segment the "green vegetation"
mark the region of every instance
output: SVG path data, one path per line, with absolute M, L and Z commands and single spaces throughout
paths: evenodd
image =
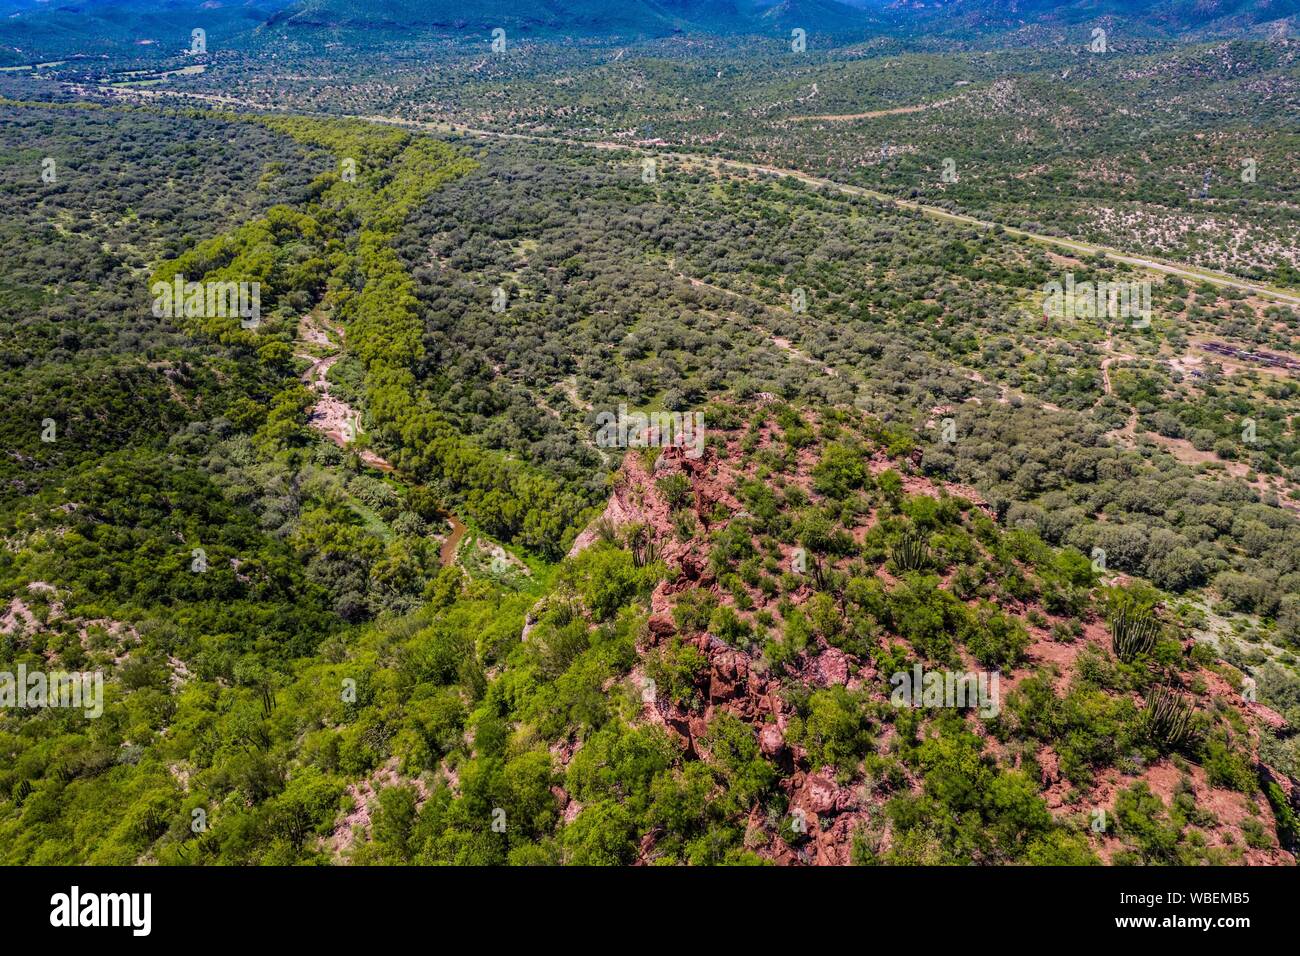
M 1299 775 L 1297 648 L 1300 644 L 1300 440 L 1295 383 L 1253 352 L 1295 353 L 1300 317 L 1292 306 L 979 227 L 948 212 L 1115 244 L 1282 285 L 1294 282 L 1293 131 L 1280 120 L 1295 58 L 1264 43 L 1136 47 L 1102 64 L 1060 48 L 918 53 L 899 45 L 818 51 L 797 65 L 736 39 L 683 59 L 670 40 L 630 47 L 628 57 L 535 43 L 515 60 L 361 61 L 348 52 L 328 88 L 248 65 L 166 79 L 181 89 L 208 89 L 311 110 L 311 116 L 61 102 L 75 94 L 26 75 L 0 78 L 15 100 L 0 102 L 0 189 L 16 211 L 1 227 L 0 347 L 0 670 L 62 667 L 105 675 L 103 718 L 68 709 L 0 711 L 0 861 L 27 864 L 1033 864 L 1282 862 L 1297 843 L 1296 808 L 1278 782 Z M 1043 287 L 1068 272 L 1080 282 L 1152 282 L 1153 324 L 1043 314 Z M 597 415 L 622 407 L 702 416 L 701 456 L 596 446 Z M 151 284 L 174 280 L 259 282 L 262 320 L 153 314 Z M 895 701 L 896 678 L 971 676 L 988 699 Z M 434 132 L 418 120 L 446 120 L 539 134 L 541 142 Z M 856 192 L 708 160 L 704 153 L 824 176 Z M 321 381 L 356 420 L 330 436 L 321 423 Z M 1257 183 L 1229 176 L 1247 148 L 1259 161 Z M 644 177 L 639 140 L 657 140 L 655 176 Z M 554 136 L 615 140 L 623 150 L 545 141 Z M 413 124 L 362 121 L 330 113 L 384 113 Z M 50 76 L 86 80 L 90 66 L 72 61 Z M 300 50 L 276 66 L 332 65 Z M 1204 168 L 1215 169 L 1212 199 L 1195 195 Z

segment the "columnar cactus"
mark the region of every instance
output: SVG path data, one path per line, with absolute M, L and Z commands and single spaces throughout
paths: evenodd
M 901 572 L 921 570 L 928 564 L 928 549 L 921 535 L 910 529 L 902 533 L 891 551 L 891 558 L 896 569 Z
M 1150 611 L 1133 611 L 1124 607 L 1111 618 L 1112 648 L 1117 658 L 1126 663 L 1130 663 L 1140 656 L 1151 652 L 1155 645 L 1159 629 L 1158 623 Z
M 1173 750 L 1185 747 L 1194 737 L 1193 721 L 1194 707 L 1190 700 L 1166 686 L 1155 686 L 1148 692 L 1143 717 L 1143 731 L 1149 739 L 1166 749 Z

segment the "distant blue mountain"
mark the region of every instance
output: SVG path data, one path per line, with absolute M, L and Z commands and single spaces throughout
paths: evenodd
M 837 29 L 867 29 L 874 21 L 865 11 L 834 0 L 778 0 L 769 4 L 752 0 L 533 0 L 363 0 L 297 0 L 274 18 L 277 24 L 343 25 L 458 29 L 498 26 L 542 32 L 666 35 L 675 32 L 745 33 L 795 20 L 825 31 Z
M 675 33 L 768 34 L 801 26 L 810 32 L 845 36 L 900 32 L 927 32 L 963 36 L 1017 30 L 1033 24 L 1063 26 L 1110 18 L 1140 23 L 1146 32 L 1172 36 L 1209 30 L 1244 30 L 1300 14 L 1300 0 L 915 0 L 529 0 L 0 0 L 0 59 L 12 63 L 33 58 L 130 50 L 179 50 L 188 45 L 191 28 L 202 26 L 217 44 L 229 47 L 282 34 L 302 37 L 319 30 L 329 31 L 331 39 L 362 44 L 406 36 L 481 32 L 499 26 L 525 36 L 667 36 Z
M 845 0 L 854 5 L 874 10 L 893 9 L 917 23 L 955 23 L 982 29 L 995 28 L 1007 29 L 1036 23 L 1065 25 L 1096 21 L 1105 18 L 1141 23 L 1163 32 L 1175 35 L 1235 24 L 1246 27 L 1300 15 L 1300 0 L 891 0 L 883 4 L 874 0 Z

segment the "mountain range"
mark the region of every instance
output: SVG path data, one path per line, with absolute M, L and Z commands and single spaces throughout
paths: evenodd
M 495 26 L 525 37 L 564 35 L 630 38 L 682 34 L 763 35 L 802 27 L 811 34 L 832 35 L 850 40 L 870 35 L 927 33 L 955 38 L 1019 31 L 1029 27 L 1068 27 L 1104 20 L 1140 24 L 1144 34 L 1175 37 L 1257 31 L 1287 20 L 1294 28 L 1300 0 L 883 0 L 618 0 L 534 0 L 528 4 L 512 0 L 0 0 L 0 53 L 7 62 L 25 62 L 33 58 L 150 48 L 185 48 L 191 28 L 201 26 L 227 46 L 270 35 L 304 39 L 321 30 L 355 40 L 372 33 L 377 39 L 490 31 Z

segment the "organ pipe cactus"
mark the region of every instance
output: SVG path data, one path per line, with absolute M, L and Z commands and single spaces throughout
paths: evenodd
M 1141 655 L 1149 653 L 1154 649 L 1159 629 L 1158 623 L 1149 610 L 1135 611 L 1124 607 L 1114 614 L 1111 619 L 1112 647 L 1117 658 L 1126 663 L 1131 663 Z
M 896 569 L 901 572 L 922 570 L 928 562 L 928 549 L 921 535 L 911 530 L 906 530 L 901 535 L 891 551 L 891 558 Z
M 639 568 L 648 566 L 659 558 L 659 547 L 650 528 L 644 524 L 637 524 L 628 529 L 626 537 L 626 543 L 632 554 L 634 566 Z
M 1193 720 L 1194 708 L 1192 702 L 1168 686 L 1155 686 L 1149 690 L 1143 715 L 1143 729 L 1146 736 L 1152 741 L 1165 749 L 1174 750 L 1183 748 L 1191 742 L 1194 736 Z

